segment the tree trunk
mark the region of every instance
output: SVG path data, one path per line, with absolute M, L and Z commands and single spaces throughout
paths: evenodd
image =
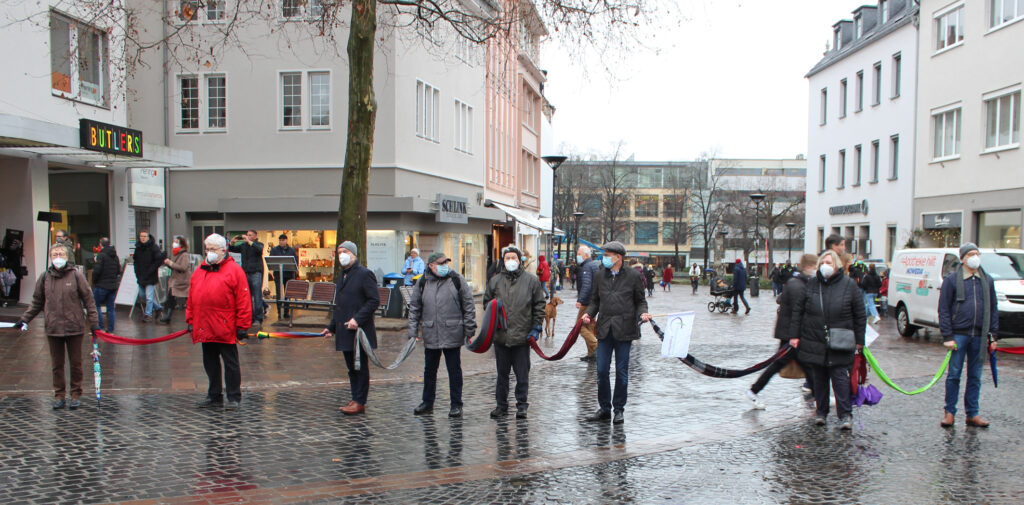
M 357 245 L 359 262 L 366 265 L 366 235 L 369 174 L 371 165 L 377 105 L 375 100 L 373 77 L 376 19 L 376 0 L 353 0 L 352 7 L 350 31 L 347 49 L 349 60 L 349 80 L 347 138 L 345 165 L 343 169 L 337 225 L 337 242 L 352 241 Z M 335 279 L 340 278 L 340 265 L 335 261 Z

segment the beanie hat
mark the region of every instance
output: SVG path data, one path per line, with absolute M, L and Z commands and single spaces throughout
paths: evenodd
M 978 246 L 971 242 L 967 242 L 960 246 L 959 251 L 959 256 L 962 260 L 969 252 L 979 250 Z
M 512 245 L 509 245 L 502 249 L 502 255 L 501 253 L 502 259 L 509 252 L 515 253 L 520 261 L 522 260 L 522 254 L 521 250 L 516 247 Z
M 358 256 L 358 248 L 354 242 L 348 241 L 344 241 L 338 246 L 345 249 L 349 251 L 354 255 Z

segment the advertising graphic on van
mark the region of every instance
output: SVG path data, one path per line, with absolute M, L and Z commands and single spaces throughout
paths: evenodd
M 896 286 L 896 291 L 909 294 L 913 291 L 912 290 L 910 285 L 906 283 L 897 283 Z

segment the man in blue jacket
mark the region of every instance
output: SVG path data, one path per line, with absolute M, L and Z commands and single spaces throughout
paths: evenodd
M 352 399 L 347 405 L 339 408 L 344 415 L 352 415 L 364 413 L 366 405 L 370 378 L 369 371 L 368 353 L 364 352 L 360 354 L 360 370 L 354 370 L 354 362 L 355 346 L 359 345 L 356 338 L 357 330 L 361 328 L 364 332 L 372 349 L 376 349 L 377 345 L 374 320 L 374 314 L 380 302 L 375 275 L 367 268 L 359 264 L 357 257 L 357 247 L 353 242 L 345 241 L 337 248 L 339 264 L 343 267 L 339 278 L 335 280 L 336 287 L 335 306 L 332 319 L 328 326 L 321 334 L 327 337 L 334 336 L 336 349 L 343 352 L 348 371 Z
M 977 246 L 972 243 L 965 243 L 959 249 L 962 265 L 943 280 L 938 308 L 940 330 L 946 347 L 953 350 L 948 367 L 945 396 L 945 413 L 940 426 L 949 427 L 953 425 L 957 407 L 961 373 L 966 359 L 968 377 L 964 395 L 967 426 L 986 427 L 990 424 L 979 416 L 979 402 L 985 347 L 990 353 L 995 350 L 998 331 L 998 315 L 996 294 L 993 279 L 981 269 L 981 256 Z
M 747 286 L 747 273 L 740 258 L 737 258 L 733 273 L 733 290 L 734 290 L 732 314 L 737 314 L 739 309 L 739 304 L 738 300 L 742 302 L 746 309 L 745 314 L 749 314 L 751 309 L 745 297 L 744 292 Z
M 579 247 L 576 258 L 578 267 L 579 287 L 577 301 L 575 305 L 578 310 L 577 319 L 578 321 L 586 312 L 591 300 L 593 292 L 593 280 L 600 267 L 600 263 L 595 260 L 591 259 L 591 249 L 585 245 Z M 582 326 L 580 332 L 587 346 L 587 354 L 579 359 L 588 362 L 595 362 L 598 344 L 596 336 L 594 322 Z

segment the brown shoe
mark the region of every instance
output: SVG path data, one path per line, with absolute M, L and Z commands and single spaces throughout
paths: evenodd
M 974 416 L 976 417 L 971 417 L 966 419 L 966 425 L 975 427 L 986 428 L 991 424 L 978 416 Z
M 946 412 L 941 422 L 940 421 L 940 426 L 947 428 L 953 426 L 954 422 L 954 415 L 948 412 Z
M 365 406 L 354 401 L 353 404 L 340 409 L 341 412 L 346 415 L 352 415 L 361 414 L 365 412 Z
M 357 403 L 353 400 L 351 400 L 344 406 L 339 407 L 339 411 L 343 411 L 344 409 L 352 407 L 352 406 Z

